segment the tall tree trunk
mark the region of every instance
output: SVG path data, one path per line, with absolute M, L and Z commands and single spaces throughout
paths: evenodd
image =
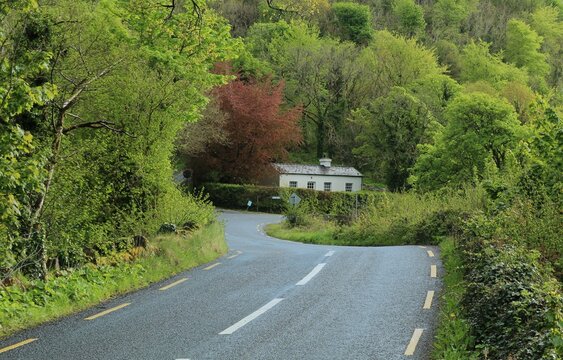
M 318 118 L 317 127 L 317 158 L 319 159 L 324 157 L 325 139 L 325 128 L 324 119 L 321 117 Z
M 47 175 L 44 185 L 44 190 L 40 195 L 34 207 L 33 215 L 30 222 L 28 240 L 35 239 L 38 243 L 38 260 L 40 263 L 41 274 L 40 275 L 44 281 L 47 277 L 48 272 L 47 265 L 47 253 L 46 249 L 45 238 L 42 234 L 42 225 L 40 220 L 43 212 L 45 201 L 51 185 L 60 152 L 63 135 L 65 111 L 61 109 L 59 112 L 55 127 L 55 131 L 52 146 L 51 154 L 46 165 Z

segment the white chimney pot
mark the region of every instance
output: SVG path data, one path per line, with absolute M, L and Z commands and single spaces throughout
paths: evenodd
M 319 161 L 321 166 L 325 167 L 326 168 L 330 168 L 331 166 L 331 161 L 333 161 L 329 158 L 321 158 Z

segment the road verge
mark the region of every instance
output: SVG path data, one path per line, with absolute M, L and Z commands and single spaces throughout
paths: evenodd
M 14 286 L 0 288 L 0 339 L 19 331 L 86 309 L 118 295 L 142 288 L 186 270 L 211 261 L 227 252 L 223 225 L 217 221 L 186 235 L 178 234 L 160 235 L 151 240 L 151 247 L 142 254 L 138 254 L 133 260 L 99 265 L 90 264 L 79 269 L 62 271 L 56 276 L 52 276 L 48 281 L 26 281 Z

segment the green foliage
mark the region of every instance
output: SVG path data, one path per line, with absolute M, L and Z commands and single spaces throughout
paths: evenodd
M 453 100 L 446 111 L 447 124 L 442 133 L 438 133 L 434 144 L 421 147 L 421 154 L 412 170 L 413 176 L 410 180 L 420 190 L 435 189 L 448 185 L 455 186 L 483 177 L 487 164 L 492 161 L 497 169 L 502 169 L 507 155 L 525 135 L 524 129 L 519 122 L 513 108 L 506 102 L 478 93 L 462 95 Z
M 432 32 L 441 39 L 448 40 L 459 40 L 462 25 L 466 20 L 470 13 L 472 0 L 437 0 L 432 10 L 431 14 L 432 26 Z
M 563 9 L 560 2 L 559 10 L 556 6 L 547 6 L 539 8 L 531 15 L 531 27 L 544 39 L 542 46 L 541 51 L 549 55 L 547 60 L 550 66 L 550 72 L 548 80 L 549 84 L 559 90 L 563 84 L 563 78 L 561 75 L 563 72 L 563 56 L 560 55 L 563 50 L 563 21 L 560 20 L 560 14 Z
M 279 196 L 279 188 L 251 185 L 226 184 L 214 183 L 204 183 L 201 190 L 209 194 L 209 198 L 213 205 L 221 208 L 236 209 L 240 210 L 247 209 L 247 205 L 248 201 L 252 201 L 253 205 L 250 210 L 268 212 L 281 213 L 285 206 L 281 200 L 272 198 Z
M 506 36 L 505 59 L 510 62 L 521 68 L 525 68 L 532 78 L 536 79 L 536 84 L 534 84 L 537 89 L 541 90 L 546 87 L 542 83 L 549 72 L 549 66 L 546 61 L 546 55 L 540 52 L 540 50 L 543 40 L 529 25 L 519 20 L 513 19 L 508 22 Z
M 307 223 L 295 225 L 289 224 L 287 221 L 279 224 L 270 224 L 265 227 L 265 232 L 270 236 L 283 239 L 305 243 L 333 245 L 347 245 L 343 242 L 335 239 L 334 234 L 338 231 L 338 227 L 332 222 L 315 217 L 307 217 Z
M 445 69 L 438 65 L 436 55 L 430 50 L 418 43 L 414 39 L 410 39 L 400 36 L 396 36 L 387 31 L 377 31 L 374 36 L 374 40 L 367 48 L 363 50 L 359 62 L 370 71 L 366 75 L 366 80 L 373 86 L 367 88 L 370 101 L 386 94 L 395 86 L 400 86 L 404 87 L 418 80 L 427 76 L 438 75 L 443 73 Z
M 396 0 L 394 3 L 393 11 L 395 15 L 399 20 L 399 29 L 402 34 L 408 37 L 413 37 L 417 36 L 423 32 L 426 25 L 424 18 L 424 13 L 423 9 L 420 5 L 416 4 L 414 0 Z
M 441 192 L 418 194 L 412 192 L 402 193 L 386 193 L 380 201 L 374 202 L 364 208 L 359 217 L 348 227 L 343 227 L 336 236 L 344 241 L 349 245 L 361 245 L 365 246 L 384 245 L 419 244 L 437 244 L 441 236 L 447 236 L 459 232 L 465 219 L 472 213 L 483 209 L 485 204 L 485 194 L 481 188 L 468 188 L 461 192 L 446 190 Z
M 343 40 L 349 40 L 359 45 L 366 45 L 372 38 L 372 19 L 371 12 L 368 6 L 350 2 L 337 2 L 332 4 L 332 10 L 336 18 L 339 36 Z
M 311 215 L 329 215 L 343 220 L 354 215 L 357 209 L 361 209 L 376 201 L 380 195 L 372 192 L 324 192 L 306 189 L 296 189 L 250 185 L 243 185 L 212 183 L 208 183 L 203 186 L 204 191 L 209 192 L 209 198 L 215 206 L 233 209 L 246 209 L 249 200 L 253 202 L 252 210 L 268 212 L 281 213 L 287 208 L 287 200 L 292 193 L 296 193 L 302 200 L 299 206 Z M 281 197 L 281 199 L 276 199 L 272 197 Z
M 441 304 L 439 318 L 439 323 L 433 346 L 432 359 L 451 360 L 474 360 L 478 359 L 478 353 L 474 351 L 475 340 L 471 333 L 471 328 L 465 318 L 461 302 L 466 291 L 466 284 L 463 278 L 463 258 L 461 252 L 455 247 L 455 241 L 453 237 L 446 237 L 440 244 L 440 256 L 445 269 L 445 274 L 443 278 L 443 287 L 442 294 L 440 298 Z
M 483 353 L 492 358 L 511 358 L 554 359 L 562 355 L 563 349 L 560 342 L 562 332 L 563 306 L 563 298 L 560 291 L 560 286 L 538 262 L 538 253 L 515 245 L 503 244 L 482 240 L 481 236 L 488 236 L 490 223 L 477 219 L 469 227 L 475 238 L 465 244 L 466 257 L 464 266 L 466 273 L 467 289 L 462 302 L 467 312 L 467 318 L 472 327 L 477 346 Z
M 462 87 L 457 82 L 447 75 L 430 75 L 415 81 L 408 86 L 408 90 L 419 100 L 425 104 L 428 109 L 441 125 L 445 125 L 446 123 L 444 112 L 447 106 L 453 98 L 461 92 Z
M 43 25 L 45 20 L 37 13 L 37 3 L 30 1 L 16 1 L 9 5 L 3 5 L 0 9 L 0 169 L 0 280 L 6 271 L 16 264 L 18 255 L 13 251 L 13 243 L 21 230 L 21 221 L 30 216 L 30 209 L 35 195 L 41 192 L 43 175 L 41 157 L 33 155 L 36 144 L 31 133 L 23 129 L 17 122 L 18 118 L 51 100 L 55 94 L 56 88 L 48 82 L 37 83 L 32 80 L 47 70 L 51 54 L 43 49 L 43 34 L 36 37 L 35 30 Z
M 339 138 L 338 134 L 343 130 L 343 120 L 350 107 L 349 101 L 352 97 L 349 92 L 361 78 L 355 66 L 354 61 L 357 51 L 352 43 L 343 43 L 327 38 L 321 38 L 317 29 L 302 23 L 294 22 L 283 36 L 276 36 L 268 46 L 268 53 L 271 58 L 275 70 L 285 81 L 286 86 L 285 94 L 291 105 L 302 105 L 304 114 L 303 131 L 305 143 L 316 147 L 317 158 L 322 157 L 325 152 L 334 153 L 338 147 L 338 142 L 329 140 Z
M 356 140 L 363 145 L 354 149 L 354 153 L 360 155 L 365 159 L 363 163 L 369 163 L 371 171 L 383 174 L 385 182 L 393 192 L 407 186 L 408 171 L 414 164 L 417 157 L 417 145 L 429 142 L 438 125 L 424 104 L 418 99 L 407 92 L 404 88 L 397 87 L 392 89 L 388 96 L 379 99 L 370 106 L 368 116 L 359 118 L 361 130 Z
M 42 264 L 42 276 L 46 276 L 46 261 L 57 259 L 62 266 L 75 266 L 86 262 L 85 249 L 104 255 L 122 245 L 114 239 L 155 232 L 163 222 L 210 222 L 212 210 L 204 202 L 182 195 L 172 182 L 172 158 L 175 138 L 185 121 L 196 121 L 207 101 L 206 94 L 212 87 L 224 83 L 226 77 L 210 72 L 215 63 L 235 57 L 235 48 L 241 43 L 229 37 L 229 25 L 201 2 L 175 3 L 174 12 L 156 1 L 131 1 L 112 0 L 99 2 L 58 0 L 40 6 L 17 7 L 25 2 L 12 2 L 0 25 L 0 92 L 2 96 L 0 141 L 2 153 L 0 173 L 0 227 L 1 279 L 21 268 L 21 264 L 30 261 Z
M 512 65 L 504 63 L 500 55 L 494 55 L 490 53 L 490 44 L 483 42 L 476 42 L 472 41 L 462 49 L 462 65 L 461 80 L 467 83 L 482 81 L 487 82 L 494 86 L 501 85 L 509 81 L 516 81 L 527 84 L 528 78 L 527 72 Z

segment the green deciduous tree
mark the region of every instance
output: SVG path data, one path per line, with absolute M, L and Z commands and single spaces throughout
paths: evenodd
M 447 122 L 443 113 L 448 104 L 452 101 L 455 96 L 461 92 L 462 86 L 458 84 L 455 80 L 446 75 L 441 75 L 429 75 L 414 82 L 409 85 L 408 88 L 412 94 L 425 104 L 436 119 L 443 125 Z
M 293 23 L 279 35 L 272 37 L 272 41 L 267 45 L 267 55 L 271 60 L 277 76 L 286 80 L 286 87 L 285 94 L 291 104 L 303 106 L 303 123 L 305 143 L 306 148 L 315 148 L 316 156 L 322 157 L 325 152 L 335 153 L 335 138 L 339 136 L 347 112 L 351 108 L 349 104 L 351 95 L 359 81 L 361 76 L 354 62 L 358 52 L 353 43 L 347 42 L 343 43 L 329 38 L 321 38 L 317 29 L 309 27 L 303 23 Z M 250 33 L 255 34 L 259 32 L 252 29 Z M 261 48 L 264 46 L 255 46 L 251 45 L 252 48 Z
M 549 54 L 548 61 L 551 70 L 548 83 L 555 88 L 560 90 L 563 85 L 563 22 L 560 17 L 563 9 L 550 6 L 537 9 L 531 16 L 531 26 L 539 35 L 543 37 L 543 41 L 541 50 L 545 53 Z
M 536 88 L 541 90 L 545 88 L 545 78 L 549 72 L 549 66 L 546 61 L 546 55 L 540 52 L 540 50 L 543 40 L 529 25 L 520 20 L 512 19 L 508 22 L 506 36 L 505 59 L 519 67 L 525 69 L 534 80 L 534 84 Z
M 155 231 L 162 222 L 178 222 L 190 212 L 185 206 L 190 202 L 173 184 L 171 159 L 176 135 L 186 121 L 196 121 L 207 100 L 204 94 L 214 86 L 224 83 L 226 77 L 210 72 L 215 63 L 235 56 L 234 49 L 239 43 L 230 37 L 228 25 L 201 1 L 179 2 L 107 0 L 101 2 L 54 0 L 43 2 L 38 14 L 48 19 L 46 31 L 28 33 L 51 35 L 44 45 L 53 55 L 39 64 L 43 71 L 27 74 L 29 83 L 48 82 L 56 85 L 58 91 L 51 101 L 32 101 L 38 104 L 44 103 L 42 110 L 18 120 L 33 132 L 40 146 L 34 153 L 46 155 L 44 168 L 46 175 L 41 192 L 33 196 L 31 210 L 25 220 L 27 241 L 21 243 L 24 248 L 37 243 L 41 276 L 45 276 L 47 256 L 72 267 L 84 261 L 84 249 L 105 254 L 120 247 L 117 237 Z M 39 97 L 44 93 L 31 86 L 34 96 Z
M 426 23 L 424 19 L 424 13 L 423 9 L 420 5 L 416 4 L 414 0 L 397 0 L 394 5 L 393 11 L 394 15 L 398 18 L 399 30 L 402 34 L 408 37 L 414 37 L 423 33 L 426 26 Z
M 372 26 L 372 18 L 370 9 L 368 6 L 350 2 L 337 2 L 332 5 L 332 10 L 336 19 L 337 35 L 343 40 L 348 40 L 360 45 L 366 45 L 372 38 L 373 33 Z
M 432 22 L 432 32 L 437 38 L 451 40 L 455 41 L 459 39 L 463 25 L 470 13 L 472 6 L 472 0 L 437 0 L 432 8 L 431 18 Z
M 487 82 L 496 87 L 502 87 L 506 82 L 513 81 L 524 83 L 528 83 L 528 75 L 526 71 L 509 64 L 505 64 L 499 55 L 494 55 L 490 53 L 490 44 L 483 42 L 475 42 L 471 41 L 462 51 L 462 63 L 461 80 L 466 83 L 481 81 Z
M 447 124 L 443 131 L 437 134 L 434 144 L 421 146 L 421 154 L 414 167 L 410 181 L 419 189 L 424 190 L 436 189 L 447 185 L 459 186 L 482 176 L 489 161 L 498 169 L 502 169 L 508 152 L 514 149 L 525 133 L 512 106 L 505 101 L 480 93 L 472 93 L 465 95 L 460 95 L 449 105 L 446 111 Z
M 362 50 L 357 66 L 365 70 L 362 78 L 366 84 L 363 90 L 369 99 L 373 99 L 386 95 L 393 86 L 405 86 L 426 76 L 441 74 L 446 70 L 437 64 L 436 56 L 432 51 L 419 44 L 415 40 L 393 35 L 387 31 L 377 31 L 374 36 L 374 41 L 366 48 Z
M 406 187 L 409 173 L 409 168 L 413 166 L 418 154 L 417 145 L 429 142 L 432 137 L 432 132 L 439 126 L 423 102 L 407 92 L 404 88 L 396 87 L 386 97 L 378 99 L 368 108 L 368 112 L 356 119 L 360 124 L 362 130 L 358 136 L 357 141 L 363 145 L 353 150 L 356 154 L 361 156 L 364 161 L 364 169 L 368 170 L 379 180 L 384 180 L 388 187 L 395 191 Z
M 41 157 L 32 155 L 37 144 L 31 133 L 22 129 L 18 119 L 31 113 L 52 99 L 56 90 L 51 84 L 44 81 L 38 82 L 34 80 L 47 70 L 51 55 L 44 47 L 44 41 L 48 34 L 35 33 L 45 24 L 45 19 L 38 13 L 37 5 L 32 1 L 23 0 L 0 4 L 0 284 L 10 275 L 12 270 L 22 265 L 22 259 L 32 255 L 23 250 L 18 252 L 16 242 L 22 231 L 22 222 L 29 218 L 34 196 L 41 192 L 41 181 L 43 177 Z

